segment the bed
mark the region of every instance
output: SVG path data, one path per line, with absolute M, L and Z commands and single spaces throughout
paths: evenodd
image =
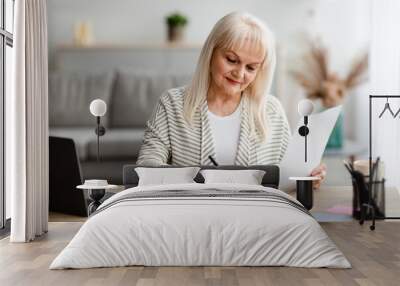
M 138 178 L 133 166 L 124 166 L 124 183 L 128 188 L 106 200 L 99 208 L 84 224 L 75 236 L 50 265 L 50 269 L 110 267 L 134 265 L 155 266 L 276 266 L 350 268 L 351 265 L 309 212 L 294 198 L 276 188 L 279 181 L 279 168 L 275 166 L 251 166 L 266 171 L 261 185 L 251 185 L 232 183 L 201 183 L 201 175 L 196 176 L 195 183 L 137 186 Z M 233 169 L 240 167 L 227 167 Z

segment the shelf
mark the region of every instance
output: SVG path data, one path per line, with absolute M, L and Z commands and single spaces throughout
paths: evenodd
M 201 44 L 187 43 L 184 42 L 180 43 L 170 43 L 166 42 L 164 43 L 153 43 L 123 44 L 101 43 L 89 45 L 62 44 L 56 47 L 58 51 L 103 51 L 126 50 L 177 50 L 181 49 L 192 50 L 200 50 L 202 46 Z

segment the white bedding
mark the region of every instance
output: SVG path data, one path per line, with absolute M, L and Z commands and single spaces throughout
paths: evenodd
M 313 217 L 294 206 L 275 199 L 268 200 L 252 197 L 181 197 L 120 200 L 131 195 L 146 194 L 136 192 L 178 190 L 204 193 L 213 190 L 229 192 L 243 190 L 259 190 L 297 202 L 290 196 L 278 190 L 260 186 L 232 184 L 192 184 L 182 184 L 135 187 L 116 194 L 101 205 L 98 213 L 89 218 L 72 240 L 50 265 L 50 269 L 105 267 L 134 265 L 159 266 L 215 265 L 222 266 L 281 266 L 351 268 L 350 264 Z

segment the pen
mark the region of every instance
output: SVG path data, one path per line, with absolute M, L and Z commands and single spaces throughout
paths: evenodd
M 210 154 L 209 158 L 214 165 L 214 166 L 218 166 L 217 162 L 216 162 L 212 156 Z

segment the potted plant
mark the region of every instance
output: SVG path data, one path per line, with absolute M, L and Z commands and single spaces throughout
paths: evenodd
M 327 49 L 318 41 L 310 42 L 310 49 L 304 57 L 305 70 L 299 71 L 292 71 L 291 73 L 295 80 L 302 86 L 306 93 L 308 98 L 321 101 L 323 108 L 330 108 L 341 104 L 349 91 L 366 80 L 365 76 L 368 66 L 368 53 L 354 60 L 346 77 L 341 78 L 337 73 L 330 70 L 329 65 Z M 327 148 L 341 148 L 343 144 L 343 117 L 340 115 L 336 124 L 328 141 Z
M 166 21 L 168 28 L 168 41 L 173 42 L 178 42 L 183 40 L 184 34 L 184 29 L 188 22 L 188 21 L 187 17 L 178 12 L 176 12 L 171 14 L 166 17 Z

